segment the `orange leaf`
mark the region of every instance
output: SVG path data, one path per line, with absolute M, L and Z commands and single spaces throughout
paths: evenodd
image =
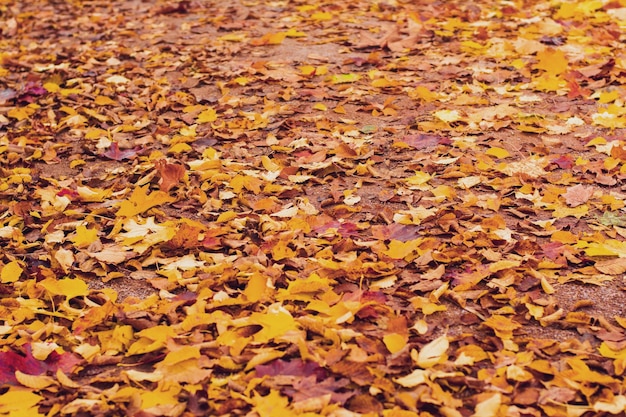
M 270 33 L 266 34 L 260 38 L 254 39 L 250 41 L 250 44 L 254 46 L 272 45 L 276 45 L 281 44 L 287 35 L 287 32 L 279 32 L 277 33 Z
M 537 53 L 538 62 L 535 66 L 535 68 L 545 70 L 548 74 L 552 75 L 556 75 L 560 74 L 564 72 L 568 69 L 569 64 L 565 55 L 561 50 L 557 50 L 552 48 L 549 48 L 544 50 Z
M 516 322 L 509 318 L 501 315 L 493 315 L 483 322 L 484 325 L 489 327 L 493 329 L 497 336 L 502 339 L 511 339 L 513 330 L 515 330 L 523 326 L 520 323 Z
M 186 171 L 184 166 L 179 164 L 173 164 L 169 163 L 162 159 L 155 162 L 155 168 L 159 173 L 161 177 L 158 182 L 161 190 L 168 193 L 170 189 L 177 185 L 184 176 Z

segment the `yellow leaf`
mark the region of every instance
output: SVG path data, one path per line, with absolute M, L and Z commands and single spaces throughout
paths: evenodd
M 513 381 L 520 382 L 525 382 L 535 378 L 532 374 L 521 367 L 517 365 L 513 364 L 508 366 L 506 370 L 506 378 Z
M 561 78 L 560 76 L 548 73 L 546 73 L 534 79 L 536 89 L 542 91 L 558 91 L 558 90 L 566 87 L 566 81 Z M 543 131 L 543 128 L 534 126 L 530 124 L 519 126 L 519 130 L 530 132 L 539 132 Z
M 587 214 L 590 208 L 585 204 L 574 207 L 570 207 L 559 205 L 554 209 L 553 216 L 558 219 L 568 217 L 575 217 L 579 219 Z
M 275 162 L 276 160 L 272 159 L 265 155 L 261 156 L 261 161 L 263 166 L 266 170 L 271 172 L 280 171 L 282 168 L 280 164 Z
M 287 32 L 278 32 L 276 33 L 270 33 L 266 34 L 260 38 L 254 39 L 250 41 L 250 44 L 254 46 L 271 45 L 278 45 L 282 43 L 287 35 Z
M 447 335 L 442 335 L 423 346 L 423 347 L 416 356 L 412 351 L 411 356 L 420 368 L 429 368 L 448 359 L 446 353 L 449 347 L 449 341 Z
M 619 90 L 613 90 L 611 91 L 603 91 L 598 94 L 598 100 L 600 103 L 607 104 L 613 102 L 619 98 L 620 98 L 620 94 Z M 591 97 L 595 99 L 595 94 Z
M 394 354 L 402 350 L 406 346 L 408 339 L 408 336 L 396 333 L 391 333 L 383 336 L 383 342 L 391 354 Z
M 0 414 L 10 416 L 24 415 L 19 412 L 28 411 L 30 416 L 35 417 L 41 416 L 34 407 L 45 398 L 34 393 L 29 389 L 25 390 L 21 388 L 9 388 L 8 391 L 0 396 Z
M 471 417 L 495 417 L 499 415 L 498 411 L 502 402 L 502 397 L 500 393 L 491 394 L 491 395 L 477 404 L 475 408 L 475 412 Z
M 521 262 L 517 260 L 502 260 L 493 263 L 489 265 L 489 270 L 491 273 L 495 273 L 499 271 L 514 268 L 520 266 Z
M 66 297 L 67 300 L 80 296 L 84 296 L 89 294 L 89 287 L 82 279 L 76 278 L 66 278 L 62 279 L 52 278 L 47 278 L 37 283 L 40 285 L 52 296 L 62 295 Z
M 91 139 L 89 140 L 95 139 L 99 139 L 102 137 L 107 137 L 108 133 L 106 130 L 101 129 L 92 127 L 85 130 L 85 139 Z
M 59 349 L 59 345 L 53 342 L 31 342 L 32 353 L 33 357 L 38 360 L 42 361 L 46 360 L 51 353 Z
M 237 213 L 231 210 L 226 212 L 220 213 L 220 214 L 216 220 L 216 223 L 224 223 L 229 221 L 237 217 Z
M 263 299 L 266 293 L 269 288 L 268 283 L 268 277 L 265 276 L 259 273 L 254 273 L 248 280 L 248 284 L 243 292 L 247 300 L 254 303 Z
M 620 241 L 613 239 L 608 239 L 602 243 L 595 242 L 591 242 L 587 245 L 585 249 L 585 253 L 589 256 L 617 256 L 621 258 L 626 258 L 626 242 Z
M 626 396 L 620 394 L 612 397 L 610 402 L 606 401 L 597 401 L 593 406 L 593 410 L 598 413 L 603 412 L 607 412 L 612 415 L 617 415 L 624 412 L 626 409 Z
M 394 379 L 394 382 L 404 387 L 411 388 L 419 385 L 428 383 L 429 379 L 428 371 L 420 369 L 415 369 L 412 373 L 405 376 Z
M 163 373 L 161 371 L 145 372 L 139 371 L 132 369 L 123 371 L 123 375 L 129 378 L 131 381 L 138 382 L 148 381 L 153 382 L 157 382 L 161 381 L 164 377 Z
M 276 243 L 272 249 L 271 254 L 272 252 L 272 258 L 277 261 L 294 257 L 296 254 L 290 247 L 289 249 L 288 242 L 281 240 Z
M 243 86 L 247 85 L 250 81 L 251 80 L 247 77 L 242 76 L 234 79 L 233 82 L 241 86 Z
M 443 109 L 445 110 L 440 110 L 433 113 L 434 116 L 440 120 L 447 123 L 452 123 L 460 120 L 462 118 L 461 117 L 460 113 L 456 110 L 447 110 Z
M 305 66 L 300 66 L 299 68 L 303 76 L 308 76 L 316 75 L 316 67 L 311 65 L 303 65 Z
M 15 374 L 16 379 L 21 385 L 35 390 L 39 390 L 50 386 L 56 384 L 56 381 L 51 377 L 44 375 L 32 375 L 26 374 L 16 369 Z
M 484 321 L 483 324 L 488 327 L 492 328 L 498 337 L 502 339 L 511 339 L 513 330 L 520 328 L 522 325 L 505 316 L 499 315 L 493 315 Z
M 77 354 L 83 357 L 84 359 L 89 360 L 93 358 L 98 354 L 99 354 L 101 350 L 99 346 L 88 344 L 90 343 L 83 343 L 72 350 Z M 65 385 L 62 381 L 61 384 Z
M 416 171 L 414 176 L 410 177 L 409 176 L 406 180 L 406 181 L 409 185 L 413 185 L 417 186 L 425 184 L 432 178 L 431 175 L 425 172 L 421 171 Z
M 573 244 L 578 242 L 578 236 L 577 236 L 572 233 L 568 231 L 563 230 L 559 230 L 554 232 L 550 238 L 551 241 L 555 242 L 559 242 L 565 244 Z
M 68 239 L 73 242 L 75 247 L 79 248 L 83 248 L 88 246 L 94 242 L 98 239 L 98 230 L 94 229 L 89 229 L 84 225 L 79 225 L 76 229 L 75 234 Z
M 601 145 L 605 145 L 607 144 L 607 140 L 605 138 L 601 137 L 597 137 L 587 142 L 585 146 L 592 146 Z
M 441 311 L 447 311 L 447 307 L 445 305 L 433 303 L 427 297 L 416 296 L 411 299 L 411 303 L 416 310 L 420 310 L 425 315 L 430 315 L 436 312 Z
M 611 258 L 598 261 L 594 264 L 595 268 L 602 273 L 612 275 L 618 275 L 623 274 L 626 270 L 626 258 L 620 257 L 622 258 Z
M 53 82 L 47 82 L 43 84 L 43 88 L 47 90 L 48 92 L 53 93 L 57 92 L 60 90 L 60 86 L 57 84 Z
M 330 281 L 328 278 L 324 278 L 320 277 L 317 273 L 312 273 L 308 278 L 304 279 L 297 279 L 293 281 L 289 282 L 286 292 L 291 295 L 312 293 L 321 292 L 325 292 L 330 290 Z
M 553 75 L 557 75 L 561 74 L 567 70 L 569 65 L 566 57 L 564 53 L 560 50 L 550 48 L 544 50 L 537 53 L 537 58 L 538 62 L 535 66 L 535 68 L 544 70 L 549 74 Z
M 329 12 L 316 12 L 311 15 L 311 17 L 312 19 L 318 21 L 327 21 L 332 19 L 333 17 L 333 15 Z
M 10 262 L 3 266 L 0 275 L 0 282 L 5 283 L 10 283 L 18 281 L 20 277 L 23 272 L 23 270 L 18 261 L 15 260 Z
M 287 309 L 278 303 L 275 303 L 268 308 L 266 312 L 262 313 L 252 313 L 247 321 L 246 321 L 248 325 L 260 325 L 264 328 L 253 335 L 255 343 L 266 343 L 273 339 L 279 338 L 289 331 L 296 330 L 298 329 L 297 324 L 292 316 Z
M 81 387 L 81 385 L 77 383 L 72 380 L 66 375 L 63 372 L 59 367 L 56 372 L 56 378 L 59 383 L 64 387 L 69 388 L 76 389 Z
M 168 154 L 179 154 L 184 152 L 188 152 L 192 150 L 192 147 L 186 143 L 179 142 L 169 148 L 168 152 L 167 150 Z
M 116 84 L 125 84 L 130 82 L 131 81 L 127 78 L 121 75 L 112 75 L 105 79 L 106 84 L 107 83 Z
M 388 79 L 389 78 L 383 77 L 385 78 L 379 78 L 372 81 L 371 84 L 373 87 L 380 88 L 386 88 L 395 86 L 399 84 L 397 81 Z
M 626 359 L 626 349 L 622 349 L 618 351 L 616 351 L 612 349 L 608 346 L 606 342 L 602 342 L 599 348 L 598 349 L 599 353 L 604 357 L 614 359 Z
M 246 37 L 247 37 L 245 33 L 230 33 L 220 37 L 219 40 L 221 40 L 231 42 L 240 42 L 246 39 Z
M 136 187 L 128 200 L 122 201 L 119 205 L 119 209 L 115 215 L 119 217 L 130 217 L 144 212 L 153 207 L 167 203 L 173 202 L 177 199 L 162 191 L 155 191 L 147 195 L 149 188 L 149 184 L 142 187 Z
M 432 102 L 438 99 L 438 95 L 430 91 L 427 87 L 423 86 L 417 86 L 407 94 L 414 99 L 420 99 L 428 103 Z
M 339 84 L 350 83 L 358 81 L 361 77 L 357 74 L 353 73 L 348 73 L 346 74 L 338 74 L 332 75 L 331 80 L 332 84 Z
M 392 239 L 389 244 L 388 250 L 383 253 L 394 259 L 403 259 L 411 254 L 417 250 L 418 244 L 418 240 L 414 240 L 403 242 L 398 240 Z
M 294 28 L 289 28 L 285 33 L 286 36 L 292 38 L 296 38 L 305 37 L 307 36 L 305 32 L 299 31 L 298 30 Z
M 293 416 L 297 414 L 289 406 L 289 399 L 280 395 L 278 391 L 272 388 L 267 396 L 262 396 L 255 391 L 252 400 L 254 407 L 254 411 L 261 417 L 278 417 Z
M 66 274 L 70 269 L 75 261 L 74 253 L 70 250 L 63 248 L 59 248 L 54 254 L 54 259 L 56 260 L 63 270 Z
M 179 349 L 168 353 L 164 359 L 159 364 L 166 365 L 173 365 L 185 361 L 189 359 L 197 359 L 201 357 L 200 348 L 197 346 L 186 345 L 188 346 L 183 346 Z
M 177 335 L 175 331 L 172 327 L 165 325 L 159 325 L 140 331 L 134 335 L 140 338 L 130 346 L 126 352 L 126 356 L 129 356 L 151 352 L 158 350 L 165 347 L 167 339 L 176 337 Z
M 497 158 L 505 158 L 511 155 L 510 154 L 506 149 L 505 149 L 498 147 L 491 147 L 493 148 L 489 148 L 486 152 L 487 155 L 493 156 Z
M 275 359 L 279 358 L 285 355 L 285 351 L 279 351 L 275 349 L 271 348 L 267 348 L 262 350 L 253 357 L 249 359 L 243 371 L 248 371 L 253 369 L 257 366 L 271 361 Z
M 86 161 L 82 159 L 73 159 L 69 164 L 70 168 L 75 168 L 78 166 L 85 165 L 86 163 Z
M 16 119 L 20 121 L 24 120 L 28 118 L 33 114 L 35 110 L 33 108 L 27 107 L 15 107 L 10 109 L 7 113 L 8 117 Z
M 105 200 L 110 197 L 113 193 L 110 189 L 100 188 L 92 188 L 85 186 L 76 186 L 76 191 L 80 197 L 81 200 L 87 202 L 92 203 L 96 203 Z
M 162 405 L 175 405 L 179 403 L 178 396 L 182 388 L 179 384 L 168 384 L 166 389 L 144 390 L 141 391 L 141 406 L 143 410 Z
M 102 106 L 107 105 L 117 105 L 118 103 L 109 97 L 107 96 L 98 95 L 100 96 L 96 96 L 94 100 L 95 104 Z
M 474 363 L 489 359 L 489 355 L 480 347 L 476 345 L 471 344 L 463 346 L 457 350 L 457 358 L 454 363 L 457 365 L 473 365 Z
M 626 126 L 626 119 L 623 115 L 619 115 L 612 112 L 608 110 L 603 110 L 603 111 L 591 114 L 592 121 L 596 125 L 612 129 L 618 128 L 622 128 Z
M 326 111 L 327 109 L 327 107 L 322 103 L 316 103 L 313 107 L 313 109 L 322 111 Z

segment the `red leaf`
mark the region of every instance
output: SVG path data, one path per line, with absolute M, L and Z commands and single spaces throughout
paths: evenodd
M 336 220 L 332 220 L 314 228 L 315 232 L 321 234 L 325 233 L 329 229 L 337 229 L 337 233 L 343 237 L 348 237 L 353 236 L 358 234 L 358 228 L 356 224 L 351 222 L 340 222 Z
M 78 199 L 80 196 L 78 192 L 74 190 L 63 188 L 63 189 L 59 191 L 56 195 L 60 197 L 64 196 L 68 196 L 71 200 Z
M 564 169 L 570 169 L 574 166 L 574 162 L 573 158 L 569 155 L 562 155 L 557 158 L 551 160 L 550 162 L 555 164 L 559 166 L 559 168 Z
M 371 228 L 373 237 L 380 240 L 396 240 L 404 242 L 416 239 L 421 236 L 420 227 L 413 225 L 403 225 L 395 223 L 383 226 L 374 226 Z
M 65 373 L 69 373 L 82 361 L 75 355 L 68 352 L 60 354 L 56 352 L 52 352 L 45 361 L 38 360 L 33 357 L 30 345 L 25 345 L 25 356 L 12 351 L 6 351 L 0 352 L 0 386 L 5 384 L 14 385 L 18 384 L 15 375 L 16 371 L 31 375 L 41 375 L 48 372 L 55 373 L 59 368 Z
M 138 151 L 134 149 L 120 150 L 117 142 L 113 142 L 107 151 L 104 152 L 103 155 L 110 159 L 120 161 L 126 159 L 130 159 L 135 157 Z
M 294 380 L 293 389 L 286 387 L 286 394 L 292 396 L 296 402 L 305 400 L 311 398 L 321 397 L 328 394 L 331 394 L 331 402 L 343 404 L 355 394 L 353 390 L 349 390 L 341 393 L 341 389 L 349 385 L 350 381 L 346 378 L 334 379 L 336 378 L 328 378 L 322 381 L 318 381 L 312 376 Z
M 565 247 L 562 243 L 558 242 L 547 242 L 549 243 L 542 244 L 542 248 L 544 255 L 553 261 L 563 256 L 563 252 Z
M 274 361 L 266 365 L 258 365 L 255 369 L 256 373 L 259 377 L 283 375 L 304 377 L 309 376 L 315 376 L 318 381 L 326 377 L 326 371 L 314 362 L 305 362 L 297 358 L 288 361 L 280 359 Z
M 414 148 L 419 150 L 427 148 L 434 147 L 440 144 L 451 144 L 450 139 L 440 136 L 436 135 L 422 134 L 420 133 L 418 134 L 407 135 L 402 138 L 402 142 L 406 143 Z

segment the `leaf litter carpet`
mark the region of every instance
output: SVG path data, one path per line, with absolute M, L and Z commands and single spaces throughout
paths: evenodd
M 2 1 L 0 10 L 0 416 L 361 416 L 584 416 L 625 415 L 626 321 L 623 274 L 626 270 L 626 139 L 626 49 L 626 1 L 609 1 L 251 1 Z

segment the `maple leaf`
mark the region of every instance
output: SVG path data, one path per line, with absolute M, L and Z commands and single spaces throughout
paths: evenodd
M 537 53 L 537 59 L 538 61 L 534 68 L 545 70 L 549 74 L 553 75 L 557 75 L 561 74 L 567 70 L 569 65 L 566 57 L 563 51 L 559 49 L 548 48 L 544 50 Z
M 588 201 L 594 193 L 595 189 L 591 186 L 585 186 L 581 184 L 578 184 L 574 186 L 568 187 L 566 193 L 563 194 L 567 204 L 571 207 L 576 207 L 581 205 Z
M 172 202 L 176 200 L 176 198 L 170 196 L 166 193 L 162 191 L 154 191 L 148 194 L 149 186 L 148 185 L 141 187 L 135 187 L 129 199 L 121 202 L 116 215 L 120 217 L 131 217 L 144 212 L 153 207 Z
M 184 166 L 179 164 L 173 164 L 169 163 L 164 160 L 159 160 L 155 162 L 155 167 L 158 172 L 160 176 L 159 183 L 161 190 L 165 192 L 169 192 L 171 188 L 175 187 L 184 176 L 186 171 Z

